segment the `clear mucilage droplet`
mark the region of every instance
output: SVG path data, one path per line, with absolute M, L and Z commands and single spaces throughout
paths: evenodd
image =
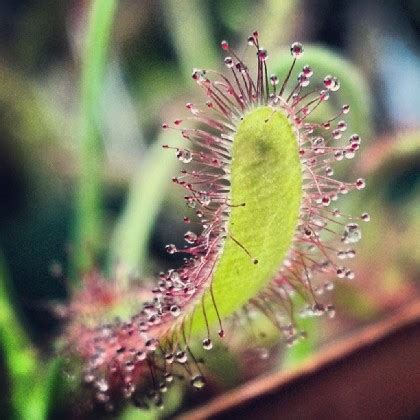
M 191 383 L 192 386 L 197 389 L 200 389 L 204 387 L 206 383 L 204 377 L 201 375 L 197 375 L 192 378 Z
M 303 46 L 302 44 L 298 42 L 294 42 L 291 46 L 291 54 L 293 57 L 297 59 L 302 57 L 304 50 L 303 51 Z
M 342 238 L 342 242 L 347 243 L 354 243 L 358 242 L 361 238 L 361 231 L 359 225 L 355 223 L 350 223 L 345 226 L 344 232 Z
M 187 243 L 192 244 L 197 240 L 197 236 L 194 232 L 190 231 L 188 231 L 184 234 L 184 238 Z
M 211 350 L 213 348 L 213 344 L 210 338 L 207 338 L 203 340 L 202 344 L 204 349 L 207 350 Z
M 181 311 L 180 307 L 176 305 L 172 305 L 170 308 L 170 312 L 172 316 L 177 317 L 181 314 Z
M 186 150 L 181 150 L 177 151 L 176 155 L 179 160 L 184 163 L 188 163 L 192 161 L 192 155 L 190 151 L 185 149 Z

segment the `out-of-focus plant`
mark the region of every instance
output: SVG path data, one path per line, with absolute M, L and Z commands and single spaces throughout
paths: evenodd
M 79 153 L 80 153 L 79 184 L 76 207 L 77 217 L 76 215 L 74 263 L 77 269 L 85 270 L 92 266 L 94 259 L 98 257 L 103 247 L 104 236 L 103 217 L 103 196 L 102 198 L 104 168 L 103 127 L 101 117 L 104 78 L 112 26 L 118 2 L 114 0 L 96 0 L 92 2 L 87 29 L 85 48 L 82 54 L 81 85 L 81 131 Z
M 13 287 L 9 279 L 3 258 L 0 254 L 0 347 L 3 357 L 6 374 L 5 380 L 8 385 L 8 393 L 10 400 L 10 405 L 2 408 L 2 415 L 11 419 L 28 419 L 41 420 L 46 419 L 51 411 L 60 375 L 60 359 L 47 362 L 41 360 L 36 350 L 32 344 L 21 324 L 17 310 L 17 303 L 12 291 Z

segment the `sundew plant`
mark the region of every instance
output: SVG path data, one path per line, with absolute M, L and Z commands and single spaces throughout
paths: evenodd
M 361 137 L 348 129 L 345 119 L 351 107 L 343 103 L 327 120 L 321 120 L 319 110 L 340 90 L 340 80 L 332 74 L 324 75 L 322 84 L 312 83 L 313 69 L 305 61 L 304 46 L 297 41 L 290 46 L 289 70 L 284 74 L 272 74 L 269 69 L 270 57 L 262 45 L 258 32 L 249 35 L 247 50 L 238 54 L 226 41 L 222 41 L 225 72 L 193 68 L 192 79 L 203 92 L 203 102 L 187 103 L 182 117 L 162 124 L 162 130 L 175 130 L 183 141 L 183 147 L 164 143 L 162 153 L 173 153 L 182 164 L 180 174 L 172 178 L 173 183 L 184 190 L 186 205 L 196 213 L 194 217 L 185 216 L 185 246 L 166 245 L 166 252 L 183 256 L 183 264 L 160 273 L 151 287 L 142 285 L 126 287 L 115 281 L 105 280 L 98 270 L 86 271 L 83 282 L 65 311 L 67 318 L 63 352 L 81 366 L 80 380 L 86 384 L 91 399 L 111 411 L 127 400 L 140 407 L 152 405 L 163 407 L 166 393 L 175 381 L 186 379 L 196 390 L 206 386 L 205 359 L 213 357 L 211 350 L 216 340 L 225 341 L 236 334 L 238 317 L 252 322 L 258 312 L 279 331 L 281 339 L 290 347 L 307 337 L 307 332 L 301 328 L 298 319 L 304 317 L 334 316 L 335 310 L 328 293 L 333 289 L 335 279 L 353 279 L 355 274 L 345 263 L 357 255 L 353 245 L 361 239 L 361 223 L 369 221 L 369 214 L 347 215 L 337 205 L 342 196 L 365 187 L 365 179 L 343 180 L 334 177 L 336 163 L 354 158 L 360 148 Z M 142 301 L 141 310 L 127 314 L 127 308 Z M 196 354 L 197 342 L 207 351 L 204 359 Z M 290 76 L 297 66 L 301 70 L 296 80 Z

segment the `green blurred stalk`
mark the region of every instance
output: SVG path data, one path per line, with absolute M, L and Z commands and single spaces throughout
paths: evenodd
M 266 0 L 264 5 L 261 9 L 260 23 L 258 27 L 261 31 L 261 38 L 264 42 L 264 45 L 270 53 L 272 49 L 284 44 L 288 40 L 295 30 L 296 21 L 295 17 L 298 11 L 299 7 L 302 7 L 299 0 L 284 0 L 280 1 L 276 0 Z
M 174 144 L 174 133 L 163 132 L 157 141 L 150 148 L 143 164 L 135 176 L 131 184 L 126 204 L 122 215 L 117 223 L 111 243 L 111 267 L 118 263 L 126 274 L 135 273 L 139 275 L 143 274 L 148 254 L 148 244 L 150 235 L 166 192 L 169 186 L 173 186 L 170 179 L 176 171 L 179 163 L 173 153 L 162 150 L 162 144 Z
M 190 77 L 193 67 L 202 68 L 211 68 L 217 70 L 219 62 L 209 23 L 210 23 L 208 8 L 208 3 L 200 0 L 168 0 L 164 2 L 164 9 L 166 13 L 166 24 L 169 30 L 169 34 L 173 40 L 173 44 L 180 62 L 182 72 L 186 81 L 190 82 Z
M 117 0 L 93 0 L 90 9 L 85 46 L 82 56 L 81 79 L 81 142 L 79 151 L 80 175 L 76 206 L 75 247 L 74 254 L 74 270 L 85 270 L 93 264 L 95 257 L 101 252 L 103 237 L 103 200 L 102 191 L 103 159 L 104 153 L 102 139 L 101 109 L 104 80 L 111 32 L 117 5 Z
M 52 407 L 61 375 L 61 359 L 52 360 L 48 365 L 42 364 L 32 344 L 20 322 L 16 299 L 14 295 L 13 286 L 10 282 L 2 254 L 0 252 L 0 350 L 5 368 L 5 374 L 8 378 L 7 383 L 9 384 L 8 393 L 4 393 L 1 398 L 10 397 L 10 413 L 1 412 L 1 417 L 15 420 L 43 420 L 47 419 Z M 5 401 L 1 403 L 3 410 Z
M 16 308 L 13 304 L 15 300 L 12 286 L 8 276 L 2 255 L 0 253 L 0 347 L 6 370 L 7 377 L 8 375 L 11 410 L 12 411 L 10 417 L 14 419 L 27 418 L 28 410 L 29 406 L 33 412 L 33 419 L 42 418 L 43 407 L 41 400 L 38 404 L 30 398 L 29 391 L 32 387 L 37 364 L 37 358 L 31 345 L 30 341 L 20 323 Z

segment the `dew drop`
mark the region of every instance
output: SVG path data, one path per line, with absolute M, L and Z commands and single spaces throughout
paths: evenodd
M 344 156 L 342 151 L 340 150 L 338 150 L 334 152 L 334 156 L 337 161 L 342 161 Z
M 298 76 L 298 78 L 297 79 L 300 86 L 305 87 L 309 85 L 310 84 L 310 80 L 302 71 Z
M 345 226 L 345 229 L 342 237 L 342 241 L 345 243 L 354 243 L 358 242 L 361 238 L 361 231 L 359 225 L 355 223 L 350 223 Z
M 366 184 L 364 179 L 360 178 L 356 180 L 356 188 L 359 190 L 361 190 L 365 188 Z
M 234 64 L 233 59 L 231 57 L 227 57 L 224 59 L 224 63 L 227 67 L 228 68 L 233 68 Z
M 323 101 L 327 101 L 329 98 L 329 91 L 327 90 L 321 90 L 319 96 L 320 94 L 320 100 Z M 330 125 L 328 122 L 328 127 L 328 129 Z M 327 128 L 325 125 L 324 123 L 324 128 Z
M 334 283 L 330 281 L 326 282 L 325 281 L 324 288 L 327 291 L 332 291 L 334 288 Z
M 170 312 L 172 316 L 177 317 L 181 314 L 181 311 L 180 307 L 176 305 L 172 305 L 170 308 Z
M 334 92 L 340 89 L 340 83 L 339 80 L 337 78 L 330 75 L 327 75 L 324 79 L 324 86 L 329 90 Z
M 313 71 L 311 67 L 309 65 L 305 65 L 302 70 L 305 76 L 307 77 L 311 77 L 313 75 Z
M 348 193 L 348 189 L 346 185 L 342 184 L 341 186 L 340 184 L 339 190 L 338 190 L 340 194 L 345 195 Z
M 193 232 L 192 231 L 188 231 L 184 234 L 184 238 L 187 243 L 191 244 L 195 243 L 197 239 L 197 235 Z
M 188 163 L 192 161 L 192 155 L 190 151 L 186 149 L 185 150 L 181 150 L 177 151 L 176 156 L 180 161 L 184 163 Z
M 336 253 L 337 257 L 337 258 L 342 259 L 342 260 L 347 258 L 347 254 L 346 251 L 339 251 Z
M 97 400 L 98 401 L 104 403 L 108 402 L 109 400 L 109 396 L 106 394 L 102 392 L 97 392 L 95 396 Z
M 197 389 L 201 389 L 205 386 L 206 382 L 203 376 L 201 375 L 197 375 L 192 378 L 191 383 L 192 386 Z
M 200 192 L 200 199 L 201 203 L 205 206 L 207 206 L 211 203 L 211 199 L 207 192 Z
M 331 201 L 330 197 L 328 196 L 323 196 L 322 199 L 322 205 L 326 207 L 330 205 Z
M 158 341 L 156 339 L 150 338 L 152 339 L 147 340 L 145 344 L 146 347 L 148 351 L 154 351 L 156 350 L 158 345 Z
M 171 364 L 173 363 L 174 359 L 174 354 L 170 352 L 171 353 L 166 353 L 165 355 L 165 359 L 166 363 Z
M 344 120 L 340 120 L 342 121 L 339 121 L 337 125 L 337 129 L 343 132 L 346 131 L 347 127 L 347 125 L 345 121 Z
M 173 380 L 174 379 L 172 374 L 168 372 L 164 374 L 165 381 L 168 383 L 171 383 Z
M 270 354 L 269 353 L 268 349 L 264 347 L 261 347 L 257 349 L 259 359 L 263 360 L 267 360 L 268 359 Z
M 198 69 L 194 68 L 196 69 L 193 69 L 192 76 L 193 79 L 199 82 L 203 82 L 207 80 L 206 74 L 205 70 Z
M 83 380 L 84 378 L 84 382 L 89 383 L 91 383 L 95 380 L 95 376 L 93 374 L 88 372 L 88 373 L 85 374 Z
M 340 210 L 336 208 L 334 209 L 333 209 L 332 213 L 334 217 L 340 217 L 341 215 Z
M 186 363 L 187 361 L 187 354 L 183 351 L 178 351 L 175 356 L 177 361 L 178 362 L 182 364 Z
M 346 159 L 350 159 L 354 158 L 355 154 L 355 150 L 353 149 L 348 149 L 344 151 L 344 156 Z
M 279 84 L 279 80 L 277 75 L 274 74 L 270 76 L 270 81 L 273 86 L 277 85 Z
M 291 46 L 290 52 L 291 50 L 291 54 L 294 58 L 298 59 L 302 57 L 304 51 L 303 46 L 300 42 L 294 42 Z
M 263 48 L 259 48 L 257 52 L 257 56 L 260 61 L 266 61 L 268 57 L 268 55 L 267 50 Z
M 334 318 L 336 314 L 336 311 L 334 306 L 329 304 L 330 305 L 327 305 L 325 309 L 326 313 L 329 318 Z
M 325 310 L 323 305 L 319 303 L 315 303 L 312 307 L 312 311 L 315 316 L 321 316 L 323 314 Z
M 213 344 L 210 338 L 207 338 L 203 340 L 202 344 L 204 349 L 207 350 L 211 350 L 213 348 Z
M 101 392 L 106 392 L 109 388 L 108 382 L 104 379 L 103 378 L 98 380 L 97 380 L 95 384 L 97 389 Z
M 350 136 L 349 142 L 351 145 L 355 144 L 360 145 L 361 141 L 361 139 L 359 135 L 358 134 L 354 134 Z
M 356 251 L 353 249 L 348 249 L 346 252 L 347 257 L 351 259 L 355 257 L 356 255 Z
M 168 254 L 175 254 L 177 251 L 177 249 L 175 245 L 173 244 L 169 244 L 165 246 L 165 249 Z
M 343 278 L 345 277 L 345 268 L 343 267 L 337 267 L 336 272 L 337 277 L 342 279 Z
M 369 222 L 370 220 L 370 215 L 367 213 L 362 213 L 361 218 L 364 222 Z

